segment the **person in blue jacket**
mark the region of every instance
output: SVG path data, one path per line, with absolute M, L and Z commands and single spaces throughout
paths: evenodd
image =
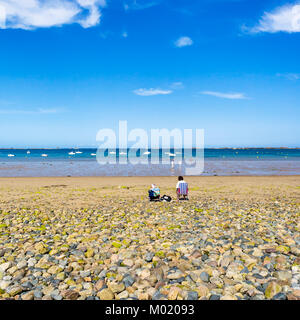
M 151 188 L 148 192 L 150 201 L 155 201 L 160 199 L 160 190 L 154 183 L 153 185 L 152 183 Z

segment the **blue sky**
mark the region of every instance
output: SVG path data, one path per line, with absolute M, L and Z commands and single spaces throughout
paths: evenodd
M 277 146 L 300 147 L 300 2 L 275 0 L 205 0 L 201 1 L 157 0 L 146 1 L 136 0 L 0 0 L 0 147 L 51 147 L 96 146 L 96 133 L 103 128 L 117 129 L 118 120 L 127 120 L 129 129 L 140 128 L 147 130 L 154 128 L 200 128 L 205 130 L 205 145 L 217 147 L 226 146 Z

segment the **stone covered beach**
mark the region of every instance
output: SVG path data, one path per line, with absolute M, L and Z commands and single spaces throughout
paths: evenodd
M 176 177 L 104 177 L 16 178 L 0 178 L 0 299 L 33 300 L 60 300 L 64 299 L 81 300 L 118 299 L 175 300 L 236 300 L 253 299 L 300 300 L 300 176 L 264 177 L 191 177 L 186 179 L 190 187 L 190 201 L 150 203 L 147 197 L 147 191 L 151 183 L 157 183 L 162 193 L 175 198 Z

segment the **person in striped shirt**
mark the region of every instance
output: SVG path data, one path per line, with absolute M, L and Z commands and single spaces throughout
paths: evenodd
M 176 186 L 177 198 L 179 200 L 183 198 L 184 200 L 188 200 L 188 186 L 187 182 L 185 182 L 182 176 L 179 176 L 178 178 L 178 182 Z

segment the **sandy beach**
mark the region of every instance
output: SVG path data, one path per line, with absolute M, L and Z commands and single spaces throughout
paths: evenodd
M 54 177 L 32 178 L 0 178 L 0 299 L 43 300 L 84 299 L 194 300 L 295 299 L 300 299 L 300 176 L 251 176 L 218 177 L 186 177 L 190 190 L 190 201 L 152 203 L 148 202 L 147 191 L 152 183 L 158 184 L 162 194 L 170 195 L 175 200 L 176 177 Z

